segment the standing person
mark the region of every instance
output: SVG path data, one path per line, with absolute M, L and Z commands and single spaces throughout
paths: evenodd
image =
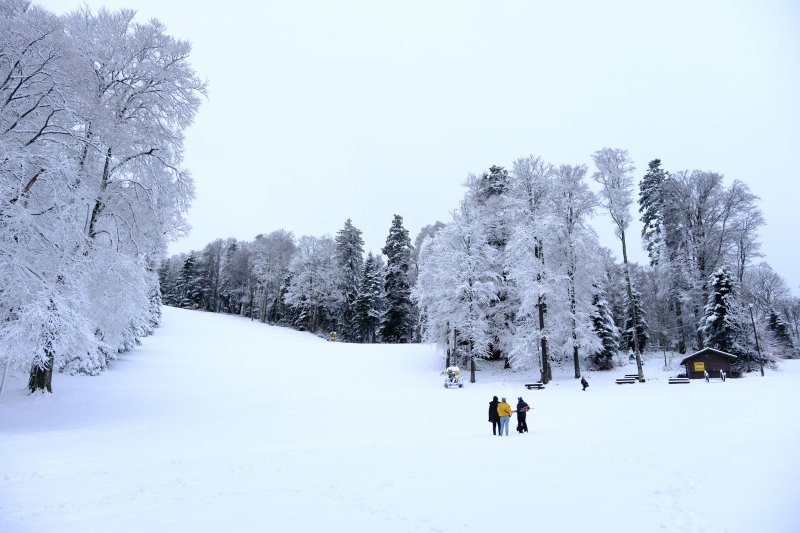
M 721 368 L 720 373 L 720 377 L 722 382 L 725 382 L 726 378 L 726 373 Z
M 497 396 L 494 396 L 492 401 L 489 404 L 489 411 L 488 413 L 489 417 L 488 421 L 492 423 L 492 427 L 493 435 L 496 435 L 500 433 L 501 426 L 500 425 L 500 416 L 498 410 L 498 406 L 499 402 Z
M 498 412 L 500 419 L 500 437 L 505 431 L 505 435 L 508 436 L 508 432 L 509 422 L 512 411 L 510 404 L 507 403 L 504 396 L 501 401 L 498 405 Z
M 584 392 L 589 385 L 585 377 L 581 377 L 581 381 L 582 389 Z
M 704 378 L 706 382 L 709 382 L 709 375 L 707 371 L 708 370 L 704 370 Z
M 517 430 L 520 434 L 529 432 L 528 431 L 526 420 L 527 413 L 530 408 L 528 404 L 521 398 L 523 397 L 518 397 L 518 402 L 516 407 L 518 425 L 517 426 Z

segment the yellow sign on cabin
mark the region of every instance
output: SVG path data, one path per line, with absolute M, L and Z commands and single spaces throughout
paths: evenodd
M 705 369 L 704 362 L 694 362 L 694 371 L 699 372 L 703 372 Z

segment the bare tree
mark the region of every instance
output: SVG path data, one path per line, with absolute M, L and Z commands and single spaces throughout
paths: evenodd
M 634 180 L 633 175 L 635 168 L 626 150 L 620 149 L 603 148 L 591 155 L 598 170 L 593 174 L 592 178 L 601 185 L 601 195 L 615 226 L 616 234 L 622 243 L 623 261 L 627 285 L 627 290 L 634 331 L 635 333 L 638 322 L 633 295 L 630 269 L 628 260 L 625 233 L 632 219 L 631 210 L 633 199 Z M 632 335 L 639 379 L 644 380 L 641 356 L 637 334 Z

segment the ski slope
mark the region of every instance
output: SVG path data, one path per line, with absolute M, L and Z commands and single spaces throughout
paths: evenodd
M 647 383 L 617 386 L 613 381 L 627 370 L 586 374 L 591 385 L 585 393 L 570 375 L 560 375 L 543 391 L 524 390 L 532 376 L 490 368 L 478 373 L 478 383 L 448 390 L 442 387 L 442 358 L 428 345 L 349 345 L 236 317 L 165 308 L 162 328 L 98 377 L 54 376 L 54 394 L 27 396 L 24 376 L 14 376 L 0 406 L 0 530 L 4 532 L 215 532 L 220 531 L 321 532 L 513 532 L 517 531 L 722 532 L 797 532 L 800 525 L 797 491 L 800 486 L 798 361 L 787 361 L 761 379 L 757 372 L 743 379 L 669 386 L 659 358 L 646 362 Z M 493 437 L 486 413 L 492 395 L 505 396 L 513 406 L 520 394 L 533 408 L 528 418 L 530 433 L 506 437 Z

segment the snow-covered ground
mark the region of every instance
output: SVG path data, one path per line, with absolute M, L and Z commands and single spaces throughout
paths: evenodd
M 587 375 L 591 385 L 585 393 L 574 379 L 563 374 L 541 392 L 524 390 L 532 376 L 488 370 L 478 373 L 478 383 L 452 390 L 442 388 L 441 359 L 429 345 L 348 345 L 235 317 L 165 308 L 162 328 L 99 377 L 54 376 L 54 395 L 26 396 L 24 376 L 14 376 L 0 406 L 0 530 L 4 532 L 185 531 L 356 532 L 469 531 L 800 532 L 800 414 L 800 361 L 788 361 L 762 379 L 757 372 L 743 379 L 669 386 L 658 358 L 646 362 L 647 384 L 614 385 L 626 369 Z M 513 405 L 520 394 L 532 407 L 529 434 L 504 437 L 493 437 L 486 414 L 492 395 L 506 396 Z

